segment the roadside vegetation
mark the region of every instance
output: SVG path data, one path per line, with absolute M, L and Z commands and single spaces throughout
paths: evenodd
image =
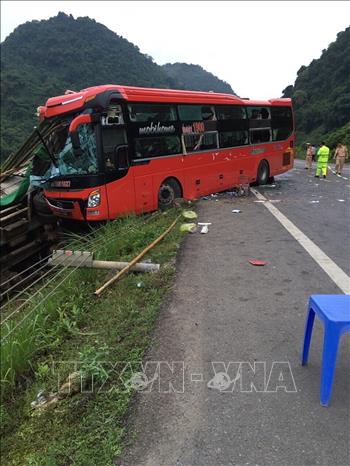
M 57 466 L 62 465 L 112 465 L 115 457 L 120 454 L 124 419 L 133 390 L 125 387 L 124 381 L 132 376 L 131 368 L 138 368 L 150 341 L 151 333 L 161 305 L 172 283 L 175 272 L 175 259 L 182 236 L 176 226 L 145 258 L 161 264 L 160 272 L 139 274 L 130 273 L 112 285 L 98 299 L 93 292 L 112 276 L 114 272 L 83 268 L 66 268 L 22 309 L 16 302 L 18 313 L 2 326 L 1 367 L 1 394 L 2 464 L 13 465 Z M 178 215 L 178 209 L 173 209 L 150 218 L 131 217 L 111 222 L 86 238 L 73 239 L 73 249 L 94 251 L 95 259 L 129 261 L 162 233 Z M 56 391 L 68 376 L 76 371 L 80 373 L 84 382 L 83 390 L 63 397 L 52 407 L 34 409 L 31 404 L 40 392 L 45 396 Z M 128 369 L 122 364 L 115 366 L 115 362 L 129 362 Z M 16 308 L 12 307 L 2 319 Z

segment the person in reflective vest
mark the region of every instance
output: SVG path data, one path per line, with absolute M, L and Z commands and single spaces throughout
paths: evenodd
M 315 177 L 319 178 L 320 174 L 322 173 L 324 179 L 327 175 L 327 169 L 330 150 L 325 144 L 323 141 L 317 153 L 317 164 L 316 173 Z

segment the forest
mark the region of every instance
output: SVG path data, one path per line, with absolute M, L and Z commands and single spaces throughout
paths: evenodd
M 337 143 L 341 141 L 350 147 L 350 26 L 345 31 L 339 32 L 336 39 L 327 49 L 322 51 L 321 57 L 312 61 L 308 66 L 303 66 L 298 70 L 296 82 L 283 90 L 283 97 L 291 97 L 293 100 L 296 119 L 297 140 L 299 144 L 307 142 L 318 144 L 323 140 L 333 149 Z
M 84 88 L 108 83 L 116 84 L 165 88 L 182 88 L 197 90 L 214 90 L 218 92 L 233 92 L 230 86 L 198 66 L 179 65 L 161 67 L 155 63 L 152 57 L 141 53 L 138 47 L 92 19 L 85 17 L 75 19 L 70 15 L 60 13 L 55 17 L 45 20 L 28 22 L 16 28 L 1 45 L 1 98 L 2 102 L 1 125 L 1 150 L 2 158 L 6 158 L 12 151 L 16 150 L 37 123 L 36 108 L 44 104 L 49 97 L 63 94 L 66 89 L 80 90 Z M 191 72 L 181 74 L 183 66 Z M 180 73 L 181 80 L 176 79 Z

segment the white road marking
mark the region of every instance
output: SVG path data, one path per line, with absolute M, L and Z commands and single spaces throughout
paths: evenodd
M 340 178 L 345 179 L 343 180 L 348 180 L 348 178 L 343 176 L 339 175 L 336 174 L 335 170 L 332 169 L 332 167 L 328 166 L 328 169 L 334 174 Z
M 261 201 L 264 201 L 263 204 L 299 243 L 328 275 L 344 294 L 350 294 L 350 277 L 329 257 L 295 225 L 266 198 L 259 192 L 252 188 L 251 190 L 256 197 Z

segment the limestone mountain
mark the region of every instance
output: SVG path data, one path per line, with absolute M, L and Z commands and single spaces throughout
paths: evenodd
M 183 81 L 178 80 L 167 68 L 157 65 L 151 57 L 141 53 L 138 47 L 94 20 L 87 17 L 75 18 L 60 12 L 58 15 L 47 20 L 26 22 L 15 29 L 1 45 L 1 98 L 2 102 L 1 123 L 1 155 L 2 159 L 18 148 L 37 123 L 35 113 L 38 106 L 44 104 L 47 98 L 64 93 L 66 89 L 79 90 L 91 86 L 110 83 L 138 86 L 181 89 L 181 81 L 186 89 L 201 90 L 216 90 L 222 92 L 233 92 L 229 86 L 201 68 L 190 65 L 192 85 L 188 82 L 188 73 L 182 73 Z
M 203 69 L 201 66 L 197 65 L 182 63 L 177 63 L 171 64 L 169 63 L 162 66 L 163 69 L 169 77 L 175 79 L 180 85 L 182 89 L 205 91 L 210 91 L 235 94 L 230 85 L 229 84 Z
M 314 60 L 307 66 L 303 66 L 299 69 L 295 83 L 283 90 L 283 97 L 292 97 L 295 111 L 297 134 L 299 144 L 307 141 L 318 144 L 323 138 L 333 148 L 337 142 L 342 141 L 350 146 L 350 27 L 337 34 L 337 39 L 324 50 L 319 58 Z

